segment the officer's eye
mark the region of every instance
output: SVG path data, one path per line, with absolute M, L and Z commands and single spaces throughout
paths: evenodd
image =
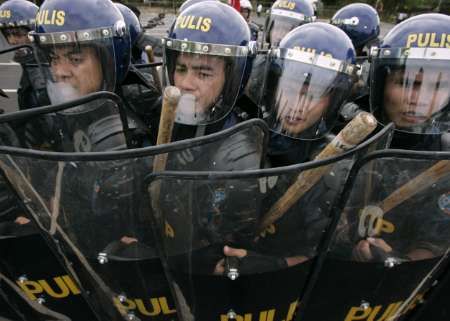
M 83 56 L 82 58 L 81 54 L 70 54 L 69 57 L 70 62 L 75 65 L 81 64 L 83 61 Z
M 198 75 L 200 79 L 205 79 L 213 76 L 211 75 L 213 74 L 209 73 L 200 71 L 199 73 L 198 71 Z
M 176 65 L 175 72 L 178 73 L 186 73 L 187 71 L 187 67 L 184 65 Z

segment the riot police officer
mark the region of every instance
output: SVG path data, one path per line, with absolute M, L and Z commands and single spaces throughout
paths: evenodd
M 312 6 L 308 0 L 295 0 L 291 1 L 281 0 L 275 2 L 270 9 L 270 13 L 266 20 L 263 39 L 261 46 L 264 50 L 267 46 L 270 48 L 274 48 L 278 46 L 280 41 L 288 32 L 297 27 L 306 23 L 313 22 L 316 18 Z M 254 103 L 259 104 L 259 95 L 264 77 L 266 58 L 264 53 L 262 53 L 257 55 L 247 88 L 246 89 L 246 94 Z
M 438 14 L 423 14 L 407 20 L 393 28 L 384 38 L 378 50 L 374 53 L 373 62 L 373 67 L 371 71 L 370 109 L 383 125 L 393 121 L 397 128 L 391 146 L 395 148 L 422 150 L 448 150 L 444 143 L 449 126 L 449 100 L 450 92 L 445 87 L 449 76 L 446 51 L 446 24 L 449 19 L 446 15 Z M 424 23 L 419 26 L 413 23 Z
M 367 100 L 368 98 L 369 87 L 368 80 L 370 68 L 368 56 L 371 47 L 377 45 L 379 41 L 380 27 L 380 20 L 377 11 L 369 5 L 364 3 L 353 3 L 343 7 L 334 14 L 330 21 L 330 23 L 342 29 L 351 39 L 355 47 L 357 55 L 357 62 L 361 67 L 361 77 L 355 86 L 352 97 L 352 100 Z
M 287 34 L 282 40 L 278 48 L 269 50 L 267 73 L 264 89 L 262 109 L 263 115 L 272 131 L 269 144 L 268 161 L 271 167 L 291 165 L 311 160 L 324 143 L 338 116 L 338 111 L 347 98 L 356 79 L 355 50 L 349 37 L 337 27 L 319 22 L 314 22 L 298 27 Z M 229 248 L 224 249 L 226 255 L 241 257 L 241 263 L 257 269 L 260 264 L 262 271 L 276 269 L 301 263 L 314 255 L 315 248 L 328 221 L 327 214 L 342 181 L 346 175 L 347 168 L 335 167 L 332 175 L 326 175 L 315 188 L 307 193 L 275 223 L 270 228 L 270 233 L 263 233 L 255 248 L 250 250 Z M 280 175 L 264 201 L 267 204 L 272 204 L 281 197 L 297 176 Z
M 310 2 L 305 0 L 292 0 L 294 1 L 279 0 L 272 5 L 265 28 L 265 40 L 269 45 L 271 47 L 276 47 L 285 35 L 296 27 L 306 23 L 315 21 L 316 18 L 314 14 L 314 10 Z
M 0 31 L 9 46 L 31 45 L 27 33 L 35 28 L 35 17 L 38 10 L 37 6 L 31 2 L 24 0 L 9 0 L 0 5 Z M 14 61 L 20 63 L 23 71 L 17 92 L 18 96 L 18 105 L 20 109 L 30 108 L 49 104 L 49 100 L 45 88 L 45 82 L 39 68 L 36 67 L 36 59 L 35 54 L 31 48 L 22 48 L 15 51 Z
M 93 2 L 89 1 L 73 3 L 65 0 L 60 0 L 44 4 L 36 15 L 36 31 L 29 33 L 45 60 L 41 66 L 46 78 L 47 91 L 52 104 L 67 102 L 98 91 L 108 91 L 113 92 L 124 79 L 128 71 L 130 63 L 130 38 L 120 11 L 108 1 Z M 125 138 L 117 106 L 109 101 L 94 101 L 47 117 L 44 122 L 45 126 L 40 126 L 39 130 L 48 129 L 46 140 L 51 142 L 52 149 L 67 151 L 91 151 L 125 147 Z M 129 122 L 136 135 L 142 127 L 137 119 Z M 36 130 L 36 124 L 30 124 L 30 131 Z M 30 143 L 36 147 L 35 142 Z
M 368 51 L 372 45 L 377 45 L 379 40 L 378 37 L 380 33 L 380 19 L 375 9 L 369 5 L 364 3 L 353 3 L 343 7 L 334 14 L 330 21 L 330 23 L 340 28 L 349 36 L 353 43 L 358 56 L 363 56 L 364 47 L 367 51 L 365 56 L 368 56 Z
M 165 63 L 169 84 L 178 87 L 182 93 L 181 101 L 177 110 L 175 134 L 175 139 L 197 136 L 214 132 L 232 126 L 244 118 L 246 114 L 240 111 L 248 106 L 236 106 L 237 99 L 241 96 L 252 66 L 252 59 L 255 48 L 251 46 L 249 29 L 244 19 L 230 7 L 215 1 L 209 1 L 193 5 L 180 13 L 169 36 L 165 40 Z
M 450 19 L 448 16 L 440 14 L 424 14 L 409 19 L 397 25 L 387 34 L 374 54 L 371 72 L 370 107 L 382 125 L 393 122 L 396 127 L 391 144 L 391 148 L 421 151 L 449 151 L 448 138 L 450 118 L 448 82 L 450 78 L 449 62 L 450 52 L 446 45 Z M 397 242 L 403 239 L 397 234 L 383 233 L 375 237 L 360 241 L 353 251 L 355 258 L 364 261 L 374 259 L 374 247 L 390 255 L 400 255 L 404 258 L 415 260 L 434 257 L 448 247 L 447 232 L 441 232 L 448 229 L 448 216 L 444 205 L 448 195 L 448 183 L 444 179 L 423 192 L 418 197 L 414 197 L 388 215 L 393 225 L 398 227 L 399 233 L 409 227 L 407 242 Z M 392 177 L 396 178 L 396 184 L 406 183 L 405 179 L 410 177 L 409 171 L 419 172 L 420 164 L 411 169 L 401 165 L 391 167 Z M 426 215 L 419 210 L 425 201 L 431 205 Z M 409 212 L 417 215 L 404 215 Z
M 350 88 L 356 79 L 355 52 L 352 44 L 347 36 L 336 28 L 323 23 L 311 23 L 295 29 L 283 38 L 278 49 L 269 50 L 267 73 L 265 77 L 265 82 L 261 107 L 262 116 L 266 119 L 273 132 L 269 150 L 269 157 L 273 167 L 298 163 L 311 159 L 312 146 L 319 144 L 321 139 L 330 132 L 336 122 L 341 105 L 347 100 Z M 336 59 L 341 69 L 335 69 L 331 66 L 336 63 Z M 312 59 L 313 63 L 309 63 L 308 59 Z

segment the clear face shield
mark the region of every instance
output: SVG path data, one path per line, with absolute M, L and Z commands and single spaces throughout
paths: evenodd
M 272 131 L 292 138 L 305 139 L 318 139 L 330 131 L 337 117 L 338 110 L 350 91 L 352 83 L 352 76 L 356 70 L 355 66 L 343 63 L 330 57 L 292 49 L 278 49 L 270 51 L 269 55 L 267 79 L 264 87 L 263 101 L 266 111 L 265 117 Z
M 178 87 L 181 91 L 182 95 L 177 110 L 175 121 L 180 124 L 193 125 L 206 125 L 223 119 L 232 109 L 238 97 L 246 65 L 248 51 L 247 47 L 206 44 L 169 39 L 165 39 L 165 62 L 169 85 Z
M 380 121 L 384 124 L 394 122 L 397 130 L 419 134 L 437 134 L 448 131 L 450 127 L 450 69 L 449 65 L 450 55 L 450 49 L 442 48 L 403 48 L 401 49 L 382 49 L 379 57 L 374 59 L 373 68 L 374 73 L 371 100 L 371 107 L 373 112 L 382 112 Z
M 103 90 L 110 91 L 114 90 L 116 80 L 115 57 L 112 34 L 112 30 L 108 28 L 102 28 L 75 32 L 67 32 L 43 34 L 36 34 L 31 32 L 40 51 L 41 63 L 46 80 L 48 94 L 52 104 L 58 104 L 77 99 L 89 94 Z
M 270 42 L 271 48 L 276 48 L 285 35 L 292 30 L 297 27 L 305 23 L 315 21 L 314 17 L 307 17 L 300 13 L 293 12 L 279 9 L 272 9 L 268 26 L 267 30 Z

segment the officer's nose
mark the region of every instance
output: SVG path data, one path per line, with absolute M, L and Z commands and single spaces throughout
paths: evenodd
M 51 67 L 52 73 L 55 81 L 57 82 L 61 82 L 68 81 L 72 75 L 72 65 L 63 59 L 61 59 L 57 62 L 52 62 Z
M 196 79 L 193 72 L 192 71 L 188 71 L 181 75 L 177 76 L 175 86 L 179 88 L 182 92 L 191 92 L 195 90 L 196 86 Z

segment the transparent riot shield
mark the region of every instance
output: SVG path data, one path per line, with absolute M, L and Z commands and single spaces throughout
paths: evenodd
M 449 195 L 450 191 L 450 152 L 437 152 L 433 153 L 392 150 L 371 153 L 357 163 L 352 170 L 337 211 L 336 230 L 329 247 L 329 254 L 322 264 L 309 296 L 305 302 L 302 312 L 302 320 L 397 320 L 421 302 L 425 293 L 447 264 L 450 239 Z
M 10 279 L 0 272 L 0 320 L 11 321 L 22 320 L 26 321 L 30 320 L 43 321 L 69 321 L 72 319 L 65 315 L 52 310 L 42 305 L 41 300 L 31 300 L 25 295 L 14 281 Z
M 158 254 L 153 233 L 153 223 L 150 200 L 147 191 L 147 177 L 152 175 L 154 160 L 162 157 L 167 159 L 166 169 L 186 168 L 191 170 L 201 168 L 209 171 L 225 161 L 229 170 L 243 168 L 256 169 L 260 167 L 265 144 L 267 128 L 262 120 L 253 120 L 216 134 L 166 145 L 132 150 L 95 153 L 58 153 L 7 147 L 0 147 L 0 166 L 6 178 L 22 201 L 27 217 L 35 222 L 39 230 L 48 240 L 56 255 L 62 260 L 64 268 L 69 272 L 74 285 L 92 306 L 99 320 L 177 320 L 177 312 L 167 279 Z M 240 147 L 243 154 L 223 154 L 232 151 Z M 61 281 L 60 288 L 54 291 L 61 295 L 63 286 Z M 56 299 L 46 294 L 47 301 Z
M 201 321 L 214 320 L 292 320 L 318 258 L 321 243 L 329 231 L 331 219 L 331 210 L 347 176 L 351 163 L 369 150 L 385 147 L 388 140 L 389 127 L 363 144 L 339 157 L 287 167 L 247 171 L 212 171 L 166 171 L 153 175 L 149 187 L 155 225 L 159 232 L 159 247 L 181 319 Z M 316 173 L 317 183 L 311 186 L 304 182 L 315 177 L 311 173 Z

